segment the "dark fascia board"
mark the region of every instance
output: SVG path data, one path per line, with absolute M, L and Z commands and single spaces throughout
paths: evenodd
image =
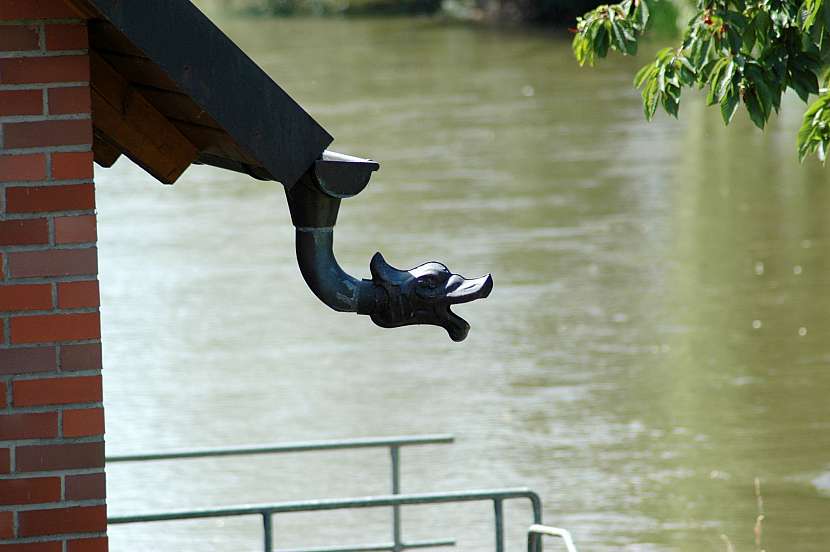
M 290 187 L 318 160 L 333 138 L 234 43 L 188 0 L 85 0 L 88 4 L 112 24 L 135 46 L 158 65 L 160 69 L 215 120 L 241 147 L 249 152 L 277 180 Z

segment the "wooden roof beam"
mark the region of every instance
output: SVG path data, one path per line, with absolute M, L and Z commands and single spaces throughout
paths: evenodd
M 113 145 L 112 140 L 103 135 L 100 129 L 96 129 L 94 133 L 93 145 L 94 161 L 100 166 L 106 168 L 110 168 L 117 160 L 121 155 L 121 151 L 117 146 Z
M 92 115 L 96 132 L 102 135 L 131 159 L 161 182 L 172 185 L 198 156 L 198 149 L 128 81 L 102 57 L 91 51 L 92 91 Z M 108 162 L 112 155 L 112 151 L 106 152 L 101 146 L 101 161 Z

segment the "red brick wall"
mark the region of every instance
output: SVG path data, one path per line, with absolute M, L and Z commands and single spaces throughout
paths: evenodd
M 95 203 L 91 147 L 92 137 L 86 28 L 79 15 L 61 0 L 0 0 L 0 552 L 98 552 L 107 550 L 99 302 L 97 266 Z

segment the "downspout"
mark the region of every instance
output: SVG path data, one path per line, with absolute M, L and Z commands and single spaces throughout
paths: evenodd
M 398 270 L 387 264 L 380 253 L 376 253 L 370 264 L 372 279 L 358 279 L 345 272 L 338 264 L 333 251 L 334 230 L 341 200 L 355 195 L 365 188 L 373 172 L 380 168 L 376 162 L 326 151 L 296 184 L 286 190 L 292 221 L 296 229 L 296 250 L 299 267 L 308 286 L 321 301 L 334 310 L 369 315 L 377 325 L 388 328 L 417 324 L 430 324 L 444 327 L 454 341 L 461 341 L 467 337 L 469 325 L 449 309 L 450 305 L 487 297 L 492 289 L 493 281 L 490 275 L 471 280 L 452 274 L 441 262 L 426 263 L 410 270 Z

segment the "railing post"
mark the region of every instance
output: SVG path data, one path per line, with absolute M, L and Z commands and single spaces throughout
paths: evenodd
M 400 446 L 394 445 L 390 447 L 392 478 L 392 494 L 396 495 L 400 493 Z M 403 546 L 401 532 L 401 523 L 400 506 L 394 504 L 393 509 L 393 548 L 394 552 L 402 552 Z
M 532 492 L 529 495 L 529 499 L 531 503 L 533 514 L 534 524 L 542 524 L 542 507 L 543 507 L 541 499 L 536 493 Z M 535 550 L 532 552 L 543 552 L 543 540 L 540 535 L 535 544 Z
M 503 504 L 502 499 L 496 498 L 494 501 L 495 527 L 496 552 L 504 552 L 504 534 L 503 511 Z
M 264 552 L 273 552 L 273 538 L 272 515 L 271 511 L 263 511 L 262 514 L 263 518 L 264 540 Z

